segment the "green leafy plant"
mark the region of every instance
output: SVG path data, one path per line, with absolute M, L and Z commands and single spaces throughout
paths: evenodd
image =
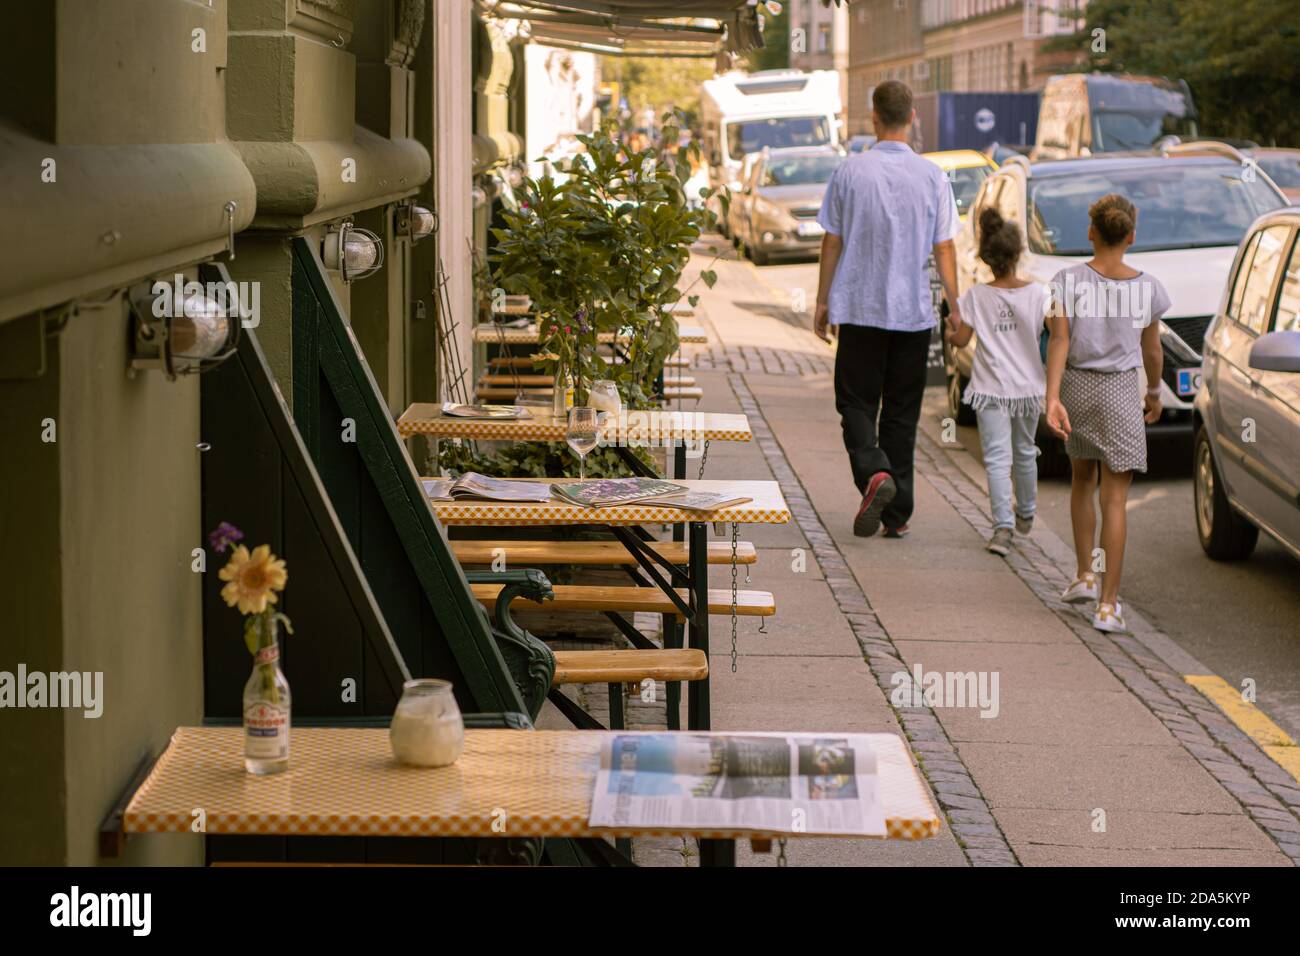
M 509 293 L 529 295 L 539 326 L 542 351 L 555 357 L 546 364 L 561 389 L 572 383 L 577 404 L 586 404 L 590 383 L 604 378 L 615 382 L 625 407 L 636 410 L 657 405 L 655 386 L 666 358 L 679 348 L 677 325 L 668 308 L 685 296 L 695 305 L 699 297 L 679 287 L 694 244 L 713 223 L 713 213 L 692 205 L 684 191 L 693 161 L 699 162 L 699 145 L 693 142 L 679 146 L 680 116 L 675 112 L 664 115 L 662 129 L 663 150 L 630 151 L 619 141 L 616 123 L 611 121 L 594 133 L 577 137 L 586 150 L 559 166 L 557 175 L 524 181 L 519 209 L 502 213 L 505 226 L 492 231 L 496 241 L 490 281 Z M 474 455 L 470 449 L 443 443 L 439 464 L 454 471 L 472 468 L 494 474 L 564 475 L 572 463 L 562 449 L 522 445 L 491 456 Z M 622 464 L 611 450 L 588 459 L 593 475 L 625 474 Z M 619 336 L 618 361 L 598 348 L 601 337 Z M 706 267 L 695 281 L 712 288 L 717 273 Z
M 562 165 L 557 176 L 525 181 L 519 210 L 504 212 L 505 228 L 493 230 L 497 243 L 492 278 L 501 289 L 531 297 L 546 351 L 558 357 L 558 367 L 573 384 L 577 402 L 585 403 L 590 382 L 601 378 L 615 381 L 628 408 L 647 408 L 653 403 L 653 385 L 665 358 L 678 348 L 676 324 L 667 309 L 685 294 L 678 287 L 693 244 L 709 225 L 710 213 L 690 206 L 684 188 L 698 144 L 677 145 L 680 127 L 677 113 L 664 116 L 663 141 L 673 145 L 661 152 L 652 148 L 628 153 L 611 122 L 594 134 L 578 136 L 585 150 Z M 601 354 L 596 345 L 601 334 L 628 336 L 618 364 Z M 699 279 L 711 287 L 717 274 L 706 268 Z

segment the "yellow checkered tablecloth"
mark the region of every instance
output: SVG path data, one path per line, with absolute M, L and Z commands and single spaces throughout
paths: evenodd
M 473 332 L 474 342 L 482 344 L 523 345 L 540 343 L 540 336 L 536 324 L 520 328 L 505 328 L 489 323 L 475 325 Z M 704 328 L 697 326 L 678 326 L 678 336 L 681 343 L 703 344 L 709 342 L 708 333 Z M 598 333 L 598 341 L 607 344 L 614 343 L 616 339 L 614 332 Z M 619 335 L 616 340 L 620 343 L 630 341 L 630 335 Z
M 608 443 L 635 446 L 661 447 L 666 443 L 709 441 L 750 442 L 753 436 L 746 415 L 738 414 L 660 410 L 629 410 L 608 419 L 602 431 L 602 440 Z M 397 429 L 403 438 L 421 434 L 444 438 L 488 440 L 565 442 L 567 422 L 550 414 L 547 408 L 531 407 L 531 418 L 515 420 L 468 419 L 442 414 L 440 405 L 432 403 L 414 403 L 397 420 Z
M 241 727 L 181 727 L 129 804 L 122 819 L 126 833 L 203 832 L 210 834 L 504 837 L 548 836 L 555 837 L 671 835 L 686 832 L 701 838 L 731 839 L 752 836 L 825 836 L 814 833 L 786 834 L 727 831 L 590 828 L 588 822 L 602 739 L 620 732 L 566 731 L 466 730 L 466 749 L 454 766 L 434 769 L 401 766 L 392 757 L 386 728 L 293 728 L 289 771 L 259 778 L 243 770 Z M 901 738 L 893 734 L 872 734 L 888 839 L 920 839 L 938 834 L 941 822 Z
M 730 496 L 750 497 L 751 501 L 730 507 L 704 512 L 633 503 L 625 505 L 591 508 L 566 503 L 560 500 L 520 503 L 467 499 L 429 501 L 443 525 L 518 526 L 556 526 L 582 524 L 614 525 L 667 524 L 691 522 L 734 522 L 740 524 L 782 524 L 790 522 L 790 512 L 776 481 L 681 480 L 673 482 L 696 492 L 724 493 Z M 538 481 L 571 480 L 567 479 L 527 479 Z

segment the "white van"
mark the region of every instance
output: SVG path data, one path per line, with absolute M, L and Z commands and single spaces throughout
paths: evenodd
M 710 185 L 739 190 L 741 166 L 745 155 L 771 149 L 806 146 L 836 145 L 840 142 L 839 115 L 841 108 L 839 77 L 836 71 L 771 70 L 748 74 L 734 71 L 703 82 L 700 113 L 703 150 L 710 168 Z

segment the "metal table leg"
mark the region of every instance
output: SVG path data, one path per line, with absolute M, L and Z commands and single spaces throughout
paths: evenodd
M 709 624 L 707 539 L 708 523 L 690 522 L 689 527 L 689 571 L 693 614 L 689 624 L 688 646 L 702 650 L 707 657 L 709 653 Z M 709 678 L 702 681 L 691 682 L 688 691 L 688 728 L 694 730 L 706 730 L 710 729 Z

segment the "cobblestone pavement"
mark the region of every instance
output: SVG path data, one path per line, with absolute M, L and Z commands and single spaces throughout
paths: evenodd
M 766 347 L 715 345 L 697 347 L 693 354 L 693 366 L 702 370 L 719 370 L 738 373 L 755 372 L 778 375 L 795 375 L 828 374 L 833 371 L 833 363 L 827 358 L 813 354 Z

